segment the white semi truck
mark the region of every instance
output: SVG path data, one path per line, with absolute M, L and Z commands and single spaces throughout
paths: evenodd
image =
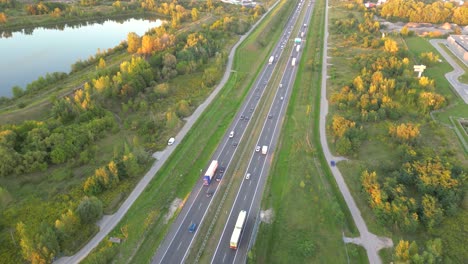
M 246 218 L 246 211 L 242 210 L 239 214 L 233 231 L 230 242 L 230 248 L 233 249 L 237 249 L 239 244 L 242 231 L 243 231 L 244 225 Z
M 274 61 L 274 56 L 271 56 L 269 60 L 269 64 L 272 64 Z
M 294 67 L 296 63 L 296 58 L 293 58 L 291 63 L 291 67 L 292 65 Z
M 203 179 L 204 181 L 204 185 L 209 185 L 211 182 L 211 180 L 215 174 L 216 170 L 218 166 L 218 162 L 217 160 L 213 160 L 207 170 L 205 174 Z

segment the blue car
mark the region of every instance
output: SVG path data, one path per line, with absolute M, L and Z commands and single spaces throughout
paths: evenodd
M 189 232 L 193 233 L 196 229 L 197 225 L 196 223 L 192 223 L 189 227 Z

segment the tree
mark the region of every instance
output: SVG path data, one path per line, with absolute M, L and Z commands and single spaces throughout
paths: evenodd
M 419 130 L 419 126 L 415 125 L 411 123 L 403 123 L 397 126 L 393 125 L 392 124 L 389 128 L 389 134 L 403 142 L 407 142 L 412 140 L 419 136 L 420 132 Z
M 153 36 L 145 35 L 142 37 L 141 43 L 141 47 L 139 50 L 139 54 L 148 55 L 149 55 L 153 52 L 155 48 L 155 44 Z
M 407 171 L 417 177 L 417 186 L 419 190 L 423 193 L 432 193 L 436 191 L 440 192 L 443 190 L 456 188 L 460 185 L 460 181 L 452 176 L 451 170 L 447 167 L 447 163 L 442 163 L 439 157 L 432 158 L 430 157 L 424 160 L 420 161 L 416 161 L 411 164 L 407 164 Z
M 73 238 L 80 230 L 80 220 L 72 210 L 68 209 L 66 213 L 62 214 L 60 218 L 55 221 L 55 227 L 57 231 L 58 236 L 62 246 L 64 242 Z
M 27 226 L 22 222 L 17 223 L 17 231 L 19 235 L 20 239 L 20 244 L 22 252 L 24 259 L 28 260 L 33 264 L 40 264 L 51 263 L 52 261 L 59 251 L 59 247 L 56 235 L 54 231 L 51 226 L 44 222 L 41 223 L 39 227 L 35 230 L 34 228 Z
M 169 84 L 167 83 L 162 83 L 157 85 L 156 85 L 153 90 L 154 92 L 158 97 L 159 98 L 164 98 L 169 94 L 170 88 Z
M 7 21 L 7 17 L 5 13 L 4 12 L 0 12 L 0 23 L 6 23 Z
M 401 35 L 406 36 L 408 36 L 409 32 L 409 30 L 407 26 L 405 25 L 400 31 Z
M 189 104 L 186 100 L 182 100 L 177 103 L 177 108 L 176 112 L 179 117 L 184 118 L 182 117 L 187 117 L 191 114 L 191 110 Z
M 397 42 L 392 39 L 386 39 L 384 43 L 384 51 L 394 54 L 397 52 L 398 52 L 398 47 Z
M 352 149 L 352 144 L 349 138 L 345 136 L 338 138 L 338 140 L 336 142 L 336 152 L 341 155 L 347 155 L 351 153 Z
M 19 154 L 13 149 L 8 148 L 3 146 L 0 146 L 0 177 L 3 177 L 8 176 L 12 173 L 13 173 L 19 161 L 21 160 Z
M 348 120 L 343 117 L 338 115 L 334 115 L 333 118 L 332 123 L 332 127 L 333 135 L 337 138 L 343 137 L 346 132 L 349 128 L 354 128 L 355 126 L 355 122 Z
M 401 240 L 400 240 L 398 244 L 395 248 L 395 254 L 397 262 L 398 263 L 410 263 L 409 245 L 409 241 Z
M 80 219 L 83 224 L 91 224 L 98 220 L 102 217 L 103 211 L 103 206 L 101 201 L 97 198 L 93 196 L 91 197 L 85 196 L 80 203 L 76 210 L 76 212 Z
M 130 53 L 136 53 L 141 47 L 141 40 L 139 36 L 135 33 L 134 32 L 130 32 L 127 36 L 127 46 L 128 44 L 127 51 Z
M 104 69 L 106 67 L 106 63 L 104 58 L 100 58 L 98 64 L 97 68 L 100 69 Z
M 430 92 L 421 92 L 419 96 L 419 101 L 418 101 L 420 108 L 423 112 L 426 112 L 439 109 L 445 105 L 445 99 L 443 96 L 436 93 Z
M 425 194 L 422 199 L 421 205 L 423 211 L 422 215 L 422 219 L 428 229 L 431 230 L 436 225 L 440 223 L 443 217 L 443 211 L 440 207 L 435 197 Z
M 363 188 L 366 192 L 369 198 L 371 205 L 372 208 L 378 207 L 382 205 L 382 201 L 384 198 L 381 190 L 380 185 L 377 180 L 377 175 L 375 171 L 374 172 L 370 172 L 366 171 L 364 171 L 361 177 L 362 186 Z
M 192 9 L 191 13 L 192 21 L 197 21 L 199 18 L 199 13 L 197 9 L 198 8 L 192 8 Z

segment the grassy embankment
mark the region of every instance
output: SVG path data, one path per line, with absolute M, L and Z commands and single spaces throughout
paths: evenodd
M 395 230 L 390 227 L 381 225 L 377 220 L 374 213 L 368 205 L 367 198 L 362 191 L 360 176 L 362 171 L 370 165 L 382 162 L 387 166 L 392 166 L 392 162 L 398 159 L 394 150 L 387 144 L 383 144 L 382 137 L 377 135 L 387 134 L 387 125 L 383 123 L 376 126 L 365 126 L 368 140 L 360 147 L 360 151 L 352 161 L 337 163 L 340 169 L 371 232 L 377 235 L 391 236 L 396 244 L 401 238 L 418 241 L 418 245 L 423 245 L 429 239 L 441 236 L 444 240 L 444 250 L 450 250 L 454 252 L 461 252 L 456 242 L 459 238 L 449 238 L 449 234 L 455 234 L 450 231 L 455 221 L 463 222 L 467 210 L 462 209 L 456 216 L 449 216 L 434 232 L 428 232 L 423 230 L 410 234 Z M 448 63 L 444 62 L 427 68 L 424 75 L 434 79 L 437 87 L 436 92 L 442 94 L 448 99 L 449 105 L 445 108 L 432 114 L 437 124 L 432 124 L 430 115 L 423 122 L 420 143 L 435 148 L 439 149 L 440 153 L 453 153 L 449 155 L 462 161 L 467 159 L 455 132 L 447 126 L 453 126 L 450 117 L 458 118 L 468 116 L 468 109 L 461 99 L 454 93 L 444 75 L 453 69 Z M 336 91 L 349 82 L 359 73 L 353 68 L 351 59 L 356 55 L 367 52 L 365 49 L 352 47 L 344 50 L 343 38 L 339 35 L 330 34 L 332 64 L 331 75 L 331 91 Z M 437 52 L 427 40 L 419 37 L 409 37 L 398 41 L 401 43 L 405 42 L 412 60 L 417 60 L 421 52 Z M 343 18 L 351 11 L 336 7 L 331 9 L 331 18 Z M 383 249 L 381 253 L 384 263 L 389 263 L 392 259 L 393 249 Z M 409 110 L 410 114 L 405 118 L 419 124 L 421 120 L 415 120 L 415 116 L 410 112 L 415 110 Z M 329 117 L 333 115 L 335 110 L 332 105 Z
M 318 130 L 321 75 L 321 61 L 323 41 L 324 1 L 316 1 L 314 12 L 303 55 L 292 95 L 289 104 L 283 130 L 277 150 L 278 155 L 274 160 L 262 206 L 264 210 L 271 208 L 274 213 L 274 221 L 271 225 L 262 222 L 255 245 L 249 257 L 258 263 L 350 263 L 367 263 L 367 258 L 363 248 L 353 245 L 345 245 L 342 240 L 343 232 L 349 236 L 358 235 L 347 208 L 322 156 Z
M 203 114 L 172 155 L 170 159 L 161 169 L 121 222 L 109 236 L 115 236 L 126 237 L 125 242 L 118 246 L 119 254 L 118 263 L 126 263 L 130 262 L 139 263 L 149 261 L 178 213 L 166 224 L 163 219 L 168 210 L 169 204 L 177 197 L 185 200 L 189 195 L 196 181 L 200 179 L 199 168 L 205 167 L 218 144 L 220 139 L 224 134 L 241 102 L 247 93 L 247 89 L 253 81 L 263 60 L 258 60 L 258 50 L 251 50 L 249 45 L 243 45 L 237 53 L 232 76 L 215 100 Z M 111 245 L 105 241 L 94 252 L 104 250 Z M 100 253 L 93 253 L 87 258 L 88 262 Z

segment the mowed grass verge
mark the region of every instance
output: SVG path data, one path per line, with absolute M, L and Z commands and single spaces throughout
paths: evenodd
M 226 85 L 213 102 L 196 122 L 193 127 L 134 204 L 124 218 L 109 235 L 123 238 L 124 242 L 119 245 L 111 245 L 106 239 L 86 258 L 90 260 L 92 255 L 109 247 L 117 248 L 119 255 L 113 259 L 117 263 L 148 263 L 153 256 L 172 223 L 178 215 L 180 208 L 167 224 L 164 218 L 172 201 L 176 198 L 187 199 L 194 185 L 200 178 L 200 169 L 205 168 L 220 140 L 226 131 L 248 90 L 247 90 L 255 76 L 262 60 L 258 60 L 258 50 L 249 50 L 249 45 L 242 45 L 238 51 L 233 64 L 234 72 Z M 248 41 L 254 41 L 253 37 Z
M 323 43 L 324 1 L 316 1 L 312 20 L 305 48 L 289 105 L 280 139 L 267 184 L 262 204 L 262 209 L 273 209 L 274 216 L 272 224 L 262 223 L 260 227 L 254 247 L 248 257 L 256 263 L 367 263 L 367 258 L 365 252 L 361 247 L 343 244 L 342 234 L 357 235 L 354 225 L 349 215 L 334 181 L 330 174 L 322 156 L 318 138 L 318 126 L 321 74 L 321 64 L 316 62 L 321 61 L 321 52 Z

